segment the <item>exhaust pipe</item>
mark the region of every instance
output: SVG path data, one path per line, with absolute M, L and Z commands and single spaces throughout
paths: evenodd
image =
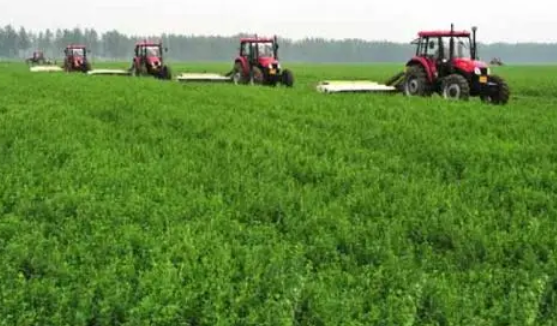
M 455 24 L 451 23 L 450 38 L 449 53 L 449 57 L 451 61 L 454 57 L 454 25 Z
M 476 34 L 477 28 L 478 27 L 474 26 L 472 28 L 472 51 L 471 56 L 472 54 L 472 60 L 477 60 L 477 51 Z

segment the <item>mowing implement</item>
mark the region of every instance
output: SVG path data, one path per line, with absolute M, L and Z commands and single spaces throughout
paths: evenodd
M 62 72 L 63 70 L 62 68 L 55 65 L 56 63 L 46 59 L 42 51 L 37 51 L 33 53 L 32 57 L 28 58 L 25 60 L 28 65 L 31 65 L 30 70 L 32 72 Z
M 47 60 L 47 65 L 30 67 L 30 72 L 81 72 L 86 73 L 91 70 L 91 66 L 87 56 L 87 48 L 83 45 L 68 45 L 64 51 L 65 56 L 62 67 L 52 65 L 51 66 Z M 41 54 L 35 53 L 34 55 L 38 56 L 39 59 Z
M 214 73 L 182 73 L 176 77 L 177 80 L 183 82 L 232 82 L 232 78 L 228 76 Z
M 140 76 L 153 76 L 160 79 L 169 80 L 171 79 L 171 73 L 170 69 L 164 62 L 162 53 L 167 51 L 169 49 L 163 47 L 161 42 L 153 42 L 144 40 L 135 44 L 134 55 L 132 62 L 132 66 L 128 69 L 97 69 L 89 72 L 90 75 L 108 75 L 131 76 L 139 77 Z
M 278 59 L 278 49 L 279 47 L 276 35 L 274 38 L 260 38 L 256 37 L 250 38 L 241 38 L 239 54 L 235 59 L 233 69 L 225 75 L 210 73 L 183 73 L 177 77 L 177 81 L 188 82 L 198 81 L 209 82 L 233 82 L 236 84 L 255 84 L 275 86 L 279 83 L 289 87 L 293 87 L 294 81 L 293 75 L 290 70 L 282 68 Z
M 65 71 L 61 67 L 53 65 L 46 65 L 44 66 L 34 66 L 30 68 L 30 71 L 33 72 L 61 72 Z
M 347 82 L 321 82 L 317 87 L 317 91 L 330 93 L 339 92 L 371 92 L 384 91 L 401 92 L 407 96 L 430 96 L 436 93 L 446 99 L 457 100 L 467 100 L 471 97 L 478 97 L 484 102 L 503 105 L 508 102 L 510 95 L 510 90 L 506 82 L 500 76 L 492 75 L 488 65 L 477 58 L 476 27 L 472 27 L 472 33 L 465 31 L 455 31 L 452 23 L 451 29 L 447 31 L 423 31 L 418 33 L 418 38 L 411 43 L 416 45 L 416 55 L 406 63 L 405 71 L 394 76 L 384 84 L 374 83 L 357 83 L 347 84 Z
M 120 69 L 94 69 L 88 72 L 89 75 L 113 75 L 126 76 L 130 76 L 130 72 L 128 70 Z

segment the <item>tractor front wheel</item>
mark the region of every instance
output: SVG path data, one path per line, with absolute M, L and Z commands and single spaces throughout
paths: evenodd
M 430 85 L 426 73 L 421 66 L 414 65 L 409 67 L 408 68 L 405 74 L 405 78 L 403 86 L 404 94 L 407 96 L 431 96 Z
M 504 105 L 508 103 L 510 96 L 510 90 L 508 84 L 500 77 L 496 75 L 490 76 L 490 82 L 496 83 L 496 90 L 486 95 L 481 95 L 480 98 L 483 102 L 490 103 L 496 105 Z
M 470 87 L 467 80 L 461 75 L 457 74 L 451 74 L 443 79 L 442 83 L 441 92 L 442 96 L 446 99 L 453 100 L 468 100 L 470 95 Z
M 86 73 L 91 70 L 91 64 L 88 62 L 87 62 L 83 64 L 82 68 L 82 72 L 85 73 Z
M 293 73 L 290 70 L 286 69 L 282 71 L 281 80 L 282 84 L 288 87 L 293 87 L 294 81 Z
M 169 66 L 164 65 L 161 70 L 160 74 L 160 78 L 164 80 L 171 80 L 172 78 L 172 76 L 171 71 Z

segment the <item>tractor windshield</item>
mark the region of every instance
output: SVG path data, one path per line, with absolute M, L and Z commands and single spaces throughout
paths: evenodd
M 67 50 L 68 55 L 77 56 L 84 56 L 84 52 L 85 52 L 83 48 L 71 48 Z
M 264 43 L 257 43 L 258 52 L 258 56 L 263 57 L 274 57 L 273 44 L 272 42 L 268 42 Z
M 145 52 L 147 56 L 152 56 L 159 57 L 161 52 L 159 47 L 157 46 L 146 46 L 145 48 Z
M 455 51 L 455 57 L 464 58 L 469 58 L 471 57 L 470 44 L 470 39 L 466 37 L 456 37 L 455 39 L 454 37 Z
M 471 58 L 470 45 L 470 39 L 467 37 L 454 37 L 454 58 Z M 450 37 L 444 37 L 442 41 L 444 49 L 444 58 L 448 59 L 450 52 Z

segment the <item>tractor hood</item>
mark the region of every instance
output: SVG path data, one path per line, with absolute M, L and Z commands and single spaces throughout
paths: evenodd
M 272 57 L 259 57 L 259 64 L 263 67 L 267 67 L 271 64 L 278 64 L 278 60 Z
M 147 58 L 147 62 L 153 66 L 159 66 L 161 62 L 160 58 L 156 56 L 148 56 Z
M 74 65 L 76 66 L 80 66 L 81 64 L 85 62 L 85 60 L 83 56 L 75 56 L 73 57 Z
M 487 68 L 488 66 L 485 62 L 476 60 L 473 60 L 469 58 L 455 58 L 454 61 L 454 65 L 464 71 L 468 72 L 472 72 L 477 68 Z

